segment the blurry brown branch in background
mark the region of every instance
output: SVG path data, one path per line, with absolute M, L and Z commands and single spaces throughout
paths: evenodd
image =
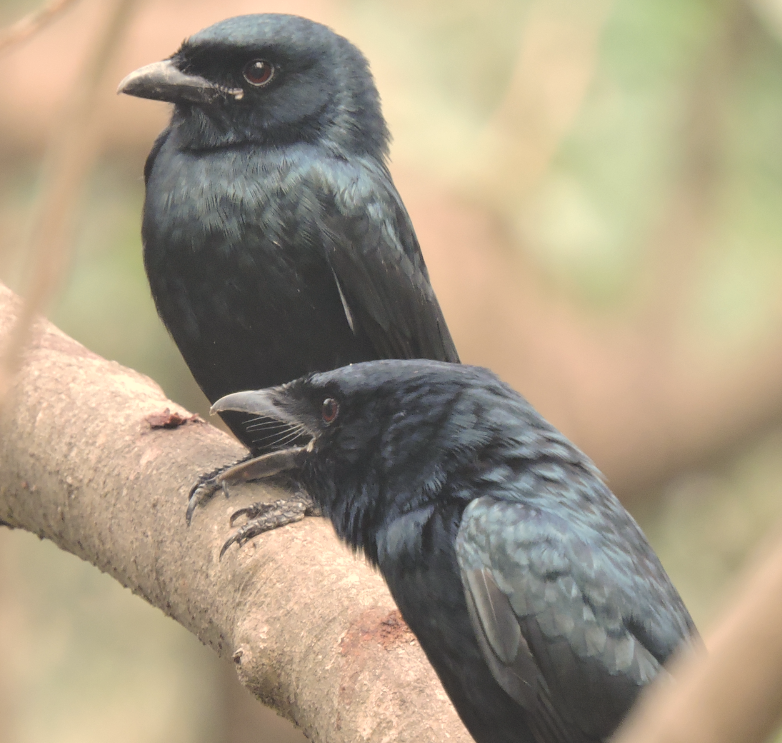
M 14 743 L 19 740 L 17 721 L 18 717 L 17 713 L 20 695 L 18 678 L 12 673 L 6 672 L 8 660 L 12 655 L 14 648 L 18 646 L 18 638 L 21 620 L 17 611 L 16 597 L 11 586 L 10 576 L 13 571 L 13 560 L 8 545 L 8 540 L 0 540 L 0 655 L 3 659 L 2 672 L 0 672 L 0 743 Z
M 767 26 L 770 31 L 780 40 L 782 40 L 782 0 L 745 0 L 749 6 Z
M 724 157 L 730 112 L 729 101 L 735 85 L 735 73 L 758 40 L 751 36 L 759 31 L 745 0 L 730 0 L 723 5 L 722 23 L 716 27 L 696 64 L 688 81 L 680 115 L 680 152 L 676 178 L 667 199 L 638 274 L 637 312 L 636 323 L 650 354 L 654 354 L 662 365 L 668 365 L 681 350 L 676 345 L 676 334 L 698 290 L 704 261 L 720 215 L 720 197 L 725 179 Z
M 0 359 L 0 409 L 17 370 L 36 315 L 45 310 L 46 304 L 60 285 L 69 263 L 71 234 L 76 209 L 84 184 L 99 150 L 95 112 L 98 105 L 98 93 L 103 74 L 116 51 L 137 0 L 111 0 L 105 4 L 107 17 L 81 74 L 70 94 L 55 131 L 44 174 L 42 189 L 34 212 L 32 232 L 25 249 L 27 272 L 24 307 L 10 335 L 3 338 Z
M 520 50 L 507 91 L 478 144 L 474 158 L 483 198 L 491 205 L 512 213 L 544 175 L 553 156 L 574 122 L 593 79 L 601 34 L 613 6 L 613 0 L 600 0 L 586 4 L 577 0 L 537 0 L 532 5 L 518 46 Z
M 50 0 L 50 2 L 24 16 L 18 21 L 4 29 L 0 29 L 0 53 L 13 46 L 23 42 L 32 36 L 62 12 L 79 0 Z
M 782 722 L 782 533 L 778 529 L 776 543 L 747 570 L 733 601 L 718 623 L 708 640 L 708 655 L 679 659 L 671 669 L 677 680 L 673 683 L 654 687 L 644 696 L 616 737 L 614 743 L 764 743 Z

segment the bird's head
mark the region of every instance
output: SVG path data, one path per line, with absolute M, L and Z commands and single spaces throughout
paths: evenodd
M 365 57 L 348 41 L 322 25 L 300 17 L 280 14 L 257 14 L 226 19 L 191 36 L 171 58 L 136 69 L 121 82 L 117 92 L 176 104 L 172 124 L 178 130 L 184 147 L 199 149 L 254 143 L 268 145 L 299 143 L 323 144 L 346 154 L 371 155 L 382 161 L 387 154 L 388 132 L 380 108 L 380 101 Z
M 356 548 L 363 548 L 372 559 L 372 535 L 400 514 L 440 497 L 452 473 L 475 461 L 478 452 L 500 436 L 509 419 L 501 408 L 526 402 L 490 372 L 481 368 L 424 360 L 384 360 L 357 364 L 302 378 L 275 388 L 231 394 L 218 400 L 212 407 L 212 412 L 239 411 L 286 423 L 292 435 L 305 433 L 313 438 L 303 454 L 291 458 L 298 472 L 292 473 L 333 521 L 339 534 Z M 272 457 L 270 475 L 279 473 L 279 457 Z

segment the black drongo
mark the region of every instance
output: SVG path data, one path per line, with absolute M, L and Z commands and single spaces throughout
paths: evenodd
M 387 358 L 459 359 L 431 285 L 415 232 L 387 168 L 388 133 L 367 61 L 351 43 L 320 24 L 295 16 L 267 14 L 230 18 L 192 35 L 170 59 L 143 67 L 122 80 L 120 93 L 174 103 L 171 121 L 155 142 L 145 167 L 146 195 L 142 229 L 145 265 L 156 307 L 195 378 L 210 401 L 236 390 L 265 387 L 358 361 Z M 256 453 L 275 441 L 277 432 L 245 425 L 247 417 L 229 413 L 224 417 L 236 435 Z
M 228 395 L 213 406 L 216 411 L 232 410 L 274 418 L 310 436 L 310 442 L 258 458 L 248 464 L 254 477 L 286 470 L 332 522 L 338 535 L 380 569 L 402 614 L 422 646 L 469 731 L 478 743 L 594 743 L 609 739 L 643 687 L 666 672 L 662 667 L 676 649 L 695 642 L 697 635 L 690 615 L 639 527 L 606 486 L 591 461 L 529 406 L 528 402 L 486 369 L 431 361 L 374 361 L 312 375 L 272 389 Z

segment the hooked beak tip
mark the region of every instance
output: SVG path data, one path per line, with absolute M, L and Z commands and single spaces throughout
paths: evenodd
M 227 411 L 238 411 L 258 415 L 265 414 L 280 418 L 279 412 L 271 400 L 266 390 L 253 390 L 237 392 L 227 395 L 214 402 L 210 409 L 211 414 Z
M 207 103 L 220 94 L 220 89 L 206 79 L 199 76 L 182 72 L 171 59 L 149 64 L 130 73 L 119 84 L 117 92 L 137 97 L 173 103 L 182 102 Z
M 132 72 L 122 79 L 117 88 L 116 93 L 118 95 L 125 93 L 129 83 L 132 79 L 136 72 Z

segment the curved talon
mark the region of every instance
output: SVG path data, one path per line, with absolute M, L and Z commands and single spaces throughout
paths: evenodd
M 186 513 L 186 523 L 188 527 L 190 526 L 193 514 L 197 506 L 197 502 L 195 498 L 191 494 Z
M 222 490 L 226 498 L 229 497 L 227 477 L 239 467 L 252 457 L 248 457 L 229 465 L 219 467 L 207 473 L 202 474 L 190 490 L 188 504 L 186 512 L 186 524 L 190 525 L 194 511 L 209 501 L 216 494 L 218 490 Z
M 188 526 L 195 509 L 209 500 L 221 488 L 225 496 L 229 496 L 228 487 L 229 485 L 274 477 L 296 467 L 302 457 L 307 451 L 307 447 L 293 447 L 285 450 L 275 451 L 255 457 L 251 455 L 231 465 L 219 468 L 207 474 L 202 475 L 191 491 L 186 516 Z
M 219 560 L 221 560 L 224 554 L 231 545 L 240 541 L 240 532 L 237 532 L 228 539 L 223 545 L 219 554 Z
M 221 486 L 211 478 L 197 483 L 191 488 L 186 514 L 186 522 L 189 527 L 194 511 L 201 505 L 210 500 Z
M 239 509 L 230 516 L 229 523 L 230 526 L 233 527 L 237 519 L 243 516 L 246 516 L 251 519 L 254 515 L 258 515 L 255 505 Z
M 232 514 L 229 520 L 231 527 L 241 516 L 250 519 L 239 528 L 222 546 L 219 556 L 219 560 L 233 543 L 241 546 L 263 533 L 293 523 L 300 521 L 311 512 L 312 504 L 308 497 L 298 499 L 283 499 L 272 502 L 258 503 L 239 509 Z
M 250 521 L 238 529 L 224 544 L 220 551 L 219 558 L 221 560 L 224 554 L 231 545 L 235 543 L 241 548 L 247 542 L 255 536 L 262 532 L 257 530 L 257 523 Z M 245 509 L 239 509 L 242 511 L 251 511 L 252 507 Z

